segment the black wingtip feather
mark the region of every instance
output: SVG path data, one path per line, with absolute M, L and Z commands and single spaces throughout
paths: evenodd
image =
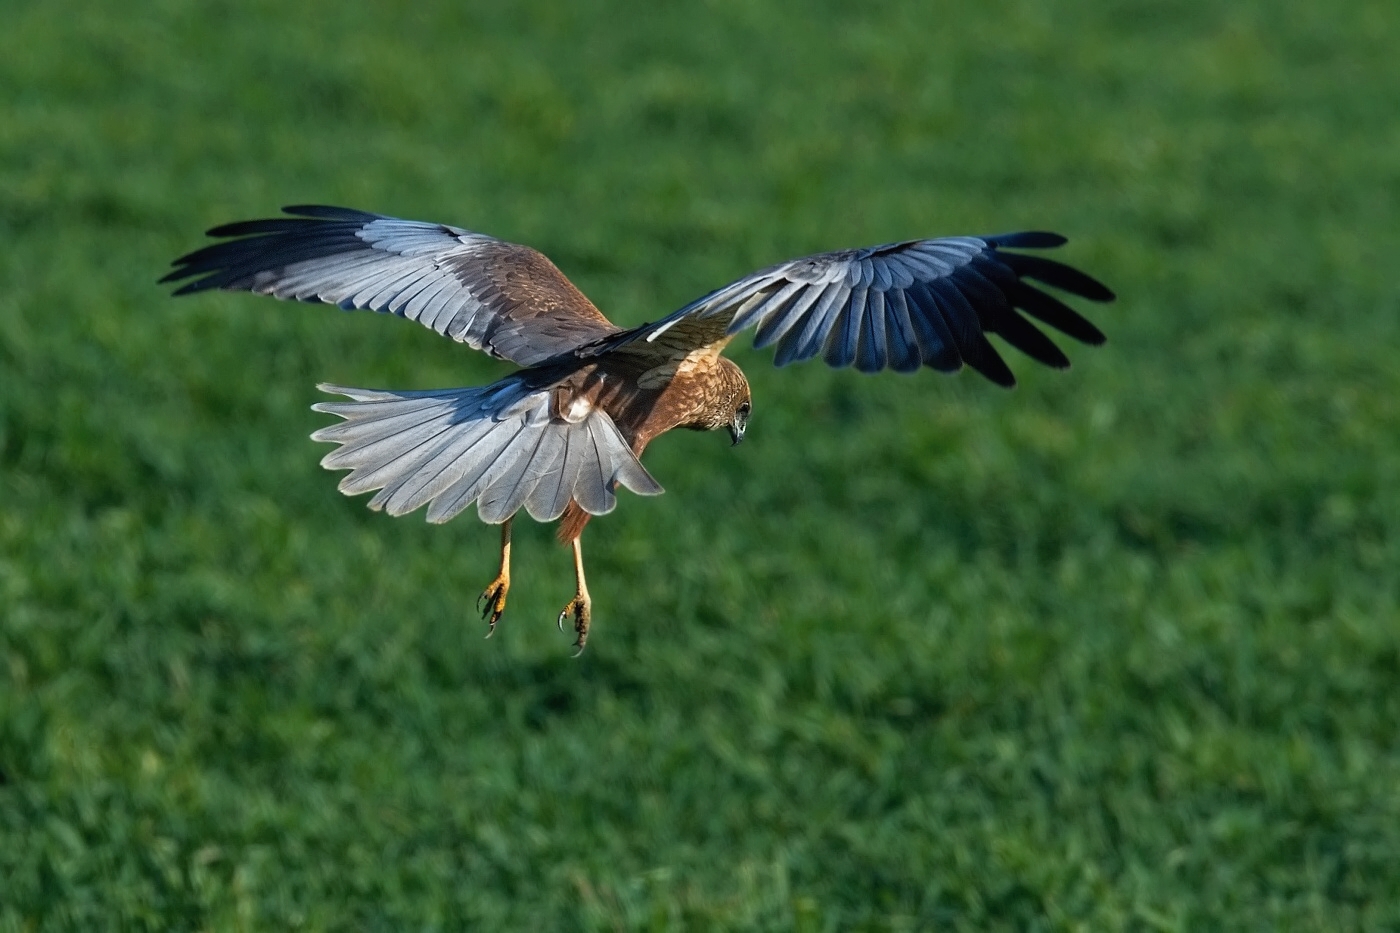
M 384 219 L 385 215 L 349 208 L 326 205 L 304 205 L 290 205 L 282 207 L 283 213 L 304 218 L 312 218 L 326 220 L 334 220 L 368 222 L 379 219 Z
M 1004 388 L 1010 389 L 1016 386 L 1016 378 L 1001 356 L 988 344 L 989 353 L 978 354 L 975 358 L 964 358 L 967 365 L 994 383 Z
M 254 234 L 281 233 L 296 228 L 297 221 L 281 218 L 271 218 L 230 222 L 209 229 L 205 231 L 206 236 L 221 238 L 242 236 Z
M 361 224 L 383 219 L 383 215 L 347 208 L 322 205 L 288 205 L 280 210 L 289 217 L 255 219 L 231 222 L 214 227 L 206 231 L 206 235 L 213 237 L 231 237 L 273 233 L 278 234 L 292 233 L 312 227 L 321 227 L 317 222 L 338 221 Z
M 1071 362 L 1061 349 L 1048 337 L 1032 324 L 1014 311 L 1008 309 L 1004 315 L 999 315 L 997 320 L 989 327 L 989 331 L 997 334 L 1008 343 L 1037 362 L 1052 368 L 1062 370 L 1070 368 Z
M 1106 336 L 1093 324 L 1073 309 L 1053 296 L 1039 290 L 1025 282 L 1018 282 L 1005 289 L 1014 306 L 1067 335 L 1085 344 L 1098 346 L 1106 342 Z
M 1067 237 L 1057 233 L 1045 231 L 1022 231 L 1013 233 L 999 234 L 980 238 L 991 246 L 999 248 L 1055 248 L 1068 243 Z
M 1112 291 L 1092 277 L 1070 266 L 1044 257 L 1013 253 L 998 253 L 998 257 L 1020 276 L 1035 279 L 1046 284 L 1086 299 L 1101 302 L 1111 302 L 1116 297 Z

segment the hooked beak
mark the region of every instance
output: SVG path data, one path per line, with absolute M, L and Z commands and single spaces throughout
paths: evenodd
M 732 441 L 731 446 L 737 446 L 743 439 L 750 416 L 750 406 L 746 401 L 736 409 L 728 426 Z

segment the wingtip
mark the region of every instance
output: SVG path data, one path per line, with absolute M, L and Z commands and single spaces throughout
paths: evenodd
M 987 243 L 996 248 L 1025 248 L 1036 249 L 1057 248 L 1064 245 L 1068 242 L 1068 238 L 1061 234 L 1049 231 L 1020 231 L 1011 233 L 999 234 L 982 238 Z
M 1076 288 L 1067 290 L 1081 298 L 1099 303 L 1109 303 L 1115 301 L 1117 297 L 1116 293 L 1093 277 L 1075 270 L 1079 277 Z M 1050 282 L 1063 290 L 1064 286 Z
M 1008 365 L 998 357 L 995 363 L 985 362 L 979 364 L 969 361 L 969 367 L 996 385 L 1004 389 L 1010 390 L 1015 388 L 1017 384 L 1017 379 Z
M 209 228 L 205 230 L 205 236 L 213 238 L 226 238 L 240 235 L 241 231 L 238 229 L 249 223 L 253 223 L 257 221 L 231 221 Z
M 172 292 L 172 297 L 178 297 L 192 294 L 211 289 L 212 285 L 201 279 L 188 282 Z M 172 275 L 162 279 L 160 283 L 165 283 L 171 281 L 175 281 L 178 277 Z
M 387 219 L 387 215 L 346 207 L 322 204 L 299 204 L 282 206 L 282 213 L 301 219 L 332 221 L 346 221 L 366 223 L 382 219 Z

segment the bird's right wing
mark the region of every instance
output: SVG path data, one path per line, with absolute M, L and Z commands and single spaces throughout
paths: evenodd
M 1007 249 L 1057 247 L 1066 239 L 1054 233 L 1025 232 L 982 237 L 945 237 L 830 252 L 787 261 L 745 276 L 695 301 L 659 321 L 604 339 L 575 351 L 582 357 L 618 351 L 636 355 L 673 356 L 704 347 L 721 348 L 743 329 L 755 328 L 755 347 L 775 346 L 778 366 L 822 356 L 829 365 L 873 372 L 887 368 L 909 372 L 925 366 L 944 371 L 955 371 L 965 363 L 1000 385 L 1011 386 L 1016 379 L 985 335 L 993 332 L 1037 361 L 1060 369 L 1070 365 L 1062 350 L 1018 312 L 1023 312 L 1082 342 L 1100 344 L 1105 336 L 1089 321 L 1055 297 L 1033 286 L 1028 278 L 1094 301 L 1112 301 L 1114 293 L 1091 277 L 1063 263 Z
M 417 321 L 447 337 L 522 366 L 530 366 L 619 331 L 544 255 L 530 248 L 443 224 L 404 220 L 346 208 L 301 205 L 283 209 L 293 217 L 237 222 L 209 230 L 209 236 L 231 238 L 180 257 L 162 283 L 191 279 L 174 292 L 177 296 L 211 289 L 242 290 L 283 298 L 391 313 Z

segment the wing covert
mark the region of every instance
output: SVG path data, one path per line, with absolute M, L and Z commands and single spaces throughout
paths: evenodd
M 212 289 L 242 290 L 281 298 L 389 313 L 415 320 L 443 335 L 495 356 L 527 367 L 619 331 L 544 255 L 530 248 L 447 225 L 406 220 L 351 209 L 319 206 L 284 207 L 288 217 L 238 222 L 210 229 L 209 236 L 230 238 L 180 257 L 162 283 L 189 280 L 175 291 L 176 296 Z

